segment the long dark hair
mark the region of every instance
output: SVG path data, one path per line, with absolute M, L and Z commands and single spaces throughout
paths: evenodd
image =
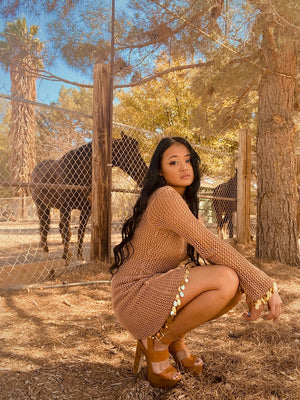
M 194 173 L 194 179 L 192 184 L 186 187 L 184 198 L 192 213 L 198 218 L 198 202 L 197 193 L 200 186 L 200 159 L 198 155 L 186 139 L 179 137 L 166 137 L 161 140 L 157 146 L 150 163 L 149 169 L 144 181 L 144 185 L 139 198 L 134 206 L 132 216 L 125 221 L 122 230 L 122 239 L 121 243 L 114 247 L 114 262 L 108 271 L 113 275 L 117 270 L 130 255 L 133 250 L 133 246 L 131 242 L 135 231 L 144 213 L 151 195 L 160 187 L 165 185 L 165 183 L 161 178 L 160 174 L 162 157 L 164 153 L 172 144 L 177 143 L 183 144 L 189 151 L 191 156 L 191 163 Z M 188 244 L 187 252 L 188 256 L 195 264 L 199 264 L 198 260 L 199 256 L 192 245 Z

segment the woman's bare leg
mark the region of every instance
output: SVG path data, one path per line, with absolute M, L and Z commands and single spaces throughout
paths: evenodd
M 239 301 L 240 301 L 242 297 L 242 293 L 238 290 L 232 300 L 227 304 L 223 310 L 222 310 L 214 317 L 211 319 L 216 319 L 225 314 L 229 311 L 236 305 L 237 305 Z
M 190 270 L 190 278 L 184 292 L 184 296 L 181 300 L 181 304 L 178 308 L 178 313 L 166 333 L 166 337 L 175 339 L 179 336 L 196 328 L 209 320 L 214 319 L 222 315 L 231 309 L 239 300 L 238 292 L 239 280 L 235 272 L 230 268 L 223 266 L 209 266 L 207 267 L 195 267 Z
M 180 336 L 199 326 L 205 322 L 218 317 L 230 310 L 239 300 L 240 296 L 238 292 L 239 280 L 235 272 L 228 267 L 211 265 L 206 267 L 195 267 L 190 270 L 189 280 L 184 291 L 184 296 L 181 300 L 181 305 L 177 308 L 178 312 L 175 318 L 170 325 L 168 330 L 165 335 L 168 339 L 176 340 Z M 155 373 L 159 373 L 166 368 L 167 362 L 163 363 L 152 363 L 153 369 Z M 161 342 L 154 341 L 154 349 L 158 351 L 166 349 L 167 345 Z M 142 340 L 146 346 L 146 338 Z

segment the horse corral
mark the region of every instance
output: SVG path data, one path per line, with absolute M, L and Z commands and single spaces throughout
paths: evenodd
M 24 198 L 16 198 L 14 207 L 9 207 L 12 203 L 8 201 L 3 208 L 3 216 L 0 227 L 0 236 L 1 242 L 0 261 L 1 265 L 0 278 L 2 288 L 27 285 L 55 277 L 69 269 L 90 261 L 91 257 L 90 247 L 92 238 L 90 221 L 91 211 L 92 167 L 92 141 L 66 151 L 56 159 L 45 159 L 38 163 L 32 174 L 32 180 L 29 184 L 32 196 Z M 147 163 L 155 145 L 161 137 L 149 131 L 141 141 L 139 137 L 145 134 L 137 129 L 120 124 L 115 124 L 115 136 L 112 141 L 112 165 L 113 169 L 111 198 L 112 202 L 112 216 L 111 225 L 112 235 L 119 235 L 122 224 L 135 202 L 147 170 Z M 199 193 L 200 213 L 207 227 L 217 234 L 218 230 L 228 224 L 226 237 L 231 240 L 235 234 L 234 226 L 237 195 L 237 175 L 228 181 L 214 187 L 205 187 L 205 178 Z
M 35 168 L 32 175 L 32 181 L 22 185 L 30 188 L 32 196 L 22 197 L 2 198 L 0 202 L 0 288 L 19 287 L 52 279 L 67 271 L 91 260 L 91 242 L 92 238 L 90 221 L 91 211 L 92 169 L 92 142 L 85 143 L 67 150 L 56 159 L 44 159 Z M 135 203 L 147 169 L 147 164 L 154 148 L 161 136 L 152 132 L 148 132 L 124 125 L 115 123 L 112 144 L 112 165 L 113 169 L 111 198 L 112 202 L 112 213 L 111 226 L 112 236 L 119 235 L 122 224 Z M 202 181 L 202 187 L 199 193 L 200 213 L 207 227 L 217 234 L 223 228 L 227 226 L 225 238 L 232 241 L 236 233 L 235 227 L 237 202 L 237 174 L 232 178 L 216 186 L 205 187 L 206 180 Z M 250 218 L 253 226 L 252 236 L 255 233 L 255 215 Z
M 109 2 L 51 1 L 23 1 L 0 2 L 2 24 L 0 62 L 2 76 L 0 94 L 0 305 L 2 316 L 0 334 L 0 400 L 300 400 L 299 357 L 299 259 L 294 242 L 300 243 L 300 154 L 297 160 L 298 210 L 295 209 L 294 154 L 300 153 L 299 116 L 300 104 L 298 55 L 299 31 L 299 5 L 297 1 L 203 2 L 113 1 Z M 147 367 L 135 376 L 133 369 L 136 340 L 117 321 L 112 308 L 110 264 L 113 246 L 120 242 L 122 225 L 138 198 L 153 150 L 164 135 L 186 137 L 199 154 L 203 168 L 199 193 L 199 213 L 205 226 L 214 234 L 219 235 L 256 266 L 276 281 L 284 306 L 279 320 L 274 323 L 264 321 L 267 305 L 258 321 L 248 322 L 241 317 L 248 310 L 246 297 L 221 318 L 212 320 L 187 333 L 185 339 L 191 352 L 200 356 L 205 364 L 200 377 L 183 372 L 181 382 L 169 390 L 151 387 L 146 377 Z M 266 259 L 254 244 L 270 250 L 285 249 L 283 257 Z M 275 226 L 274 239 L 269 234 Z
M 45 252 L 49 252 L 47 241 L 50 225 L 50 208 L 54 207 L 59 210 L 60 214 L 59 230 L 62 237 L 63 249 L 62 259 L 68 260 L 73 256 L 70 252 L 69 245 L 71 234 L 70 228 L 71 212 L 74 209 L 80 210 L 78 234 L 77 259 L 83 259 L 82 246 L 87 223 L 91 214 L 92 168 L 92 144 L 91 142 L 73 150 L 69 151 L 60 160 L 45 160 L 38 164 L 35 168 L 32 175 L 32 181 L 33 185 L 32 196 L 36 206 L 40 224 L 40 229 L 41 241 L 40 245 Z M 112 166 L 120 168 L 131 176 L 136 181 L 138 185 L 142 184 L 147 168 L 146 164 L 139 152 L 137 141 L 121 132 L 121 139 L 114 139 L 112 143 Z
M 0 198 L 0 288 L 18 287 L 43 281 L 85 263 L 90 261 L 91 228 L 90 224 L 92 179 L 92 141 L 65 152 L 62 156 L 55 160 L 44 159 L 35 168 L 32 175 L 32 181 L 22 186 L 30 187 L 32 196 L 7 198 Z M 146 148 L 140 150 L 136 131 L 132 128 L 124 126 L 120 129 L 116 123 L 115 134 L 112 143 L 113 190 L 112 195 L 112 235 L 119 233 L 123 221 L 135 201 L 139 188 L 143 181 L 147 168 L 143 155 L 148 152 Z M 6 188 L 9 183 L 3 182 Z

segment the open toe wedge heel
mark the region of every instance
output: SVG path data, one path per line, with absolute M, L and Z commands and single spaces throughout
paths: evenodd
M 180 381 L 181 377 L 175 377 L 175 373 L 179 371 L 170 365 L 164 370 L 158 374 L 154 373 L 152 366 L 152 362 L 161 362 L 169 359 L 169 353 L 168 349 L 161 351 L 154 351 L 154 339 L 148 337 L 147 342 L 147 350 L 142 342 L 138 339 L 136 350 L 134 364 L 134 373 L 137 374 L 139 373 L 142 367 L 143 361 L 143 357 L 145 356 L 147 364 L 148 379 L 151 385 L 156 387 L 163 388 L 169 388 L 174 386 Z
M 175 361 L 178 366 L 179 367 L 186 372 L 188 372 L 194 375 L 200 375 L 202 371 L 203 365 L 203 361 L 198 357 L 192 354 L 182 359 L 179 359 L 178 354 L 179 353 L 183 352 L 185 353 L 189 353 L 186 345 L 182 337 L 181 339 L 172 342 L 169 347 L 170 354 L 172 355 Z M 199 361 L 201 362 L 196 362 Z

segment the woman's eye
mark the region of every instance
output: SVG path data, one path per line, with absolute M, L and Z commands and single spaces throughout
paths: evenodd
M 191 163 L 191 159 L 187 159 L 186 161 L 187 163 Z
M 177 161 L 173 161 L 169 164 L 172 165 L 176 165 L 177 163 Z

